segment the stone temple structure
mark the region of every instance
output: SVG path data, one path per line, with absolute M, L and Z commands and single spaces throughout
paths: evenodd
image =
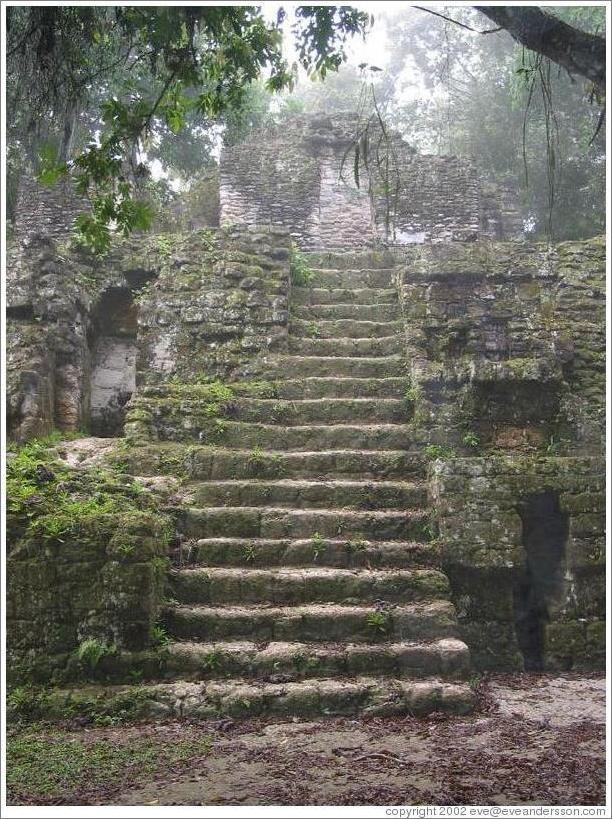
M 8 637 L 10 679 L 57 685 L 44 701 L 47 709 L 157 716 L 233 714 L 463 712 L 475 705 L 469 681 L 480 670 L 601 668 L 605 652 L 604 427 L 605 421 L 604 240 L 543 245 L 524 242 L 514 195 L 483 180 L 476 166 L 455 158 L 418 156 L 393 136 L 394 186 L 392 208 L 379 165 L 371 165 L 358 186 L 343 168 L 356 123 L 349 118 L 303 118 L 225 151 L 218 176 L 207 180 L 197 213 L 183 212 L 161 233 L 117 241 L 108 256 L 96 258 L 68 242 L 68 221 L 80 207 L 64 192 L 24 183 L 8 265 L 8 420 L 10 436 L 23 442 L 56 429 L 95 436 L 57 445 L 29 479 L 27 500 L 9 506 Z M 105 470 L 145 494 L 137 513 L 115 508 L 65 524 L 59 534 L 37 510 L 48 487 L 86 502 L 74 486 Z M 84 645 L 99 647 L 96 663 L 83 664 Z

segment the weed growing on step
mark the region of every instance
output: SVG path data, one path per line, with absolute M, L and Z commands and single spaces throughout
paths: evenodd
M 404 395 L 405 400 L 412 404 L 417 402 L 421 396 L 421 390 L 419 386 L 414 384 L 410 384 L 406 389 Z
M 553 435 L 552 435 L 544 442 L 543 447 L 544 454 L 550 457 L 554 457 L 560 454 L 562 446 L 562 442 L 557 438 Z
M 478 435 L 472 431 L 468 431 L 463 437 L 462 441 L 465 446 L 474 449 L 478 449 L 481 443 L 480 439 Z
M 286 421 L 295 411 L 295 405 L 284 402 L 275 402 L 269 410 L 270 417 L 273 421 L 278 422 Z
M 375 611 L 366 615 L 366 625 L 377 634 L 381 635 L 389 633 L 391 626 L 390 615 L 384 611 Z
M 291 281 L 294 286 L 301 287 L 309 286 L 315 277 L 314 271 L 310 268 L 304 255 L 295 244 L 292 244 L 290 251 L 290 273 Z
M 166 647 L 170 642 L 170 638 L 165 627 L 159 624 L 156 624 L 151 627 L 149 637 L 151 645 L 158 647 Z
M 431 445 L 426 446 L 424 450 L 425 457 L 429 460 L 445 460 L 456 457 L 456 453 L 453 448 L 445 445 L 429 444 Z
M 309 337 L 313 338 L 317 338 L 321 336 L 321 330 L 319 325 L 315 322 L 309 322 L 306 327 L 306 332 Z
M 260 446 L 256 446 L 249 454 L 247 458 L 247 464 L 249 468 L 249 472 L 252 474 L 259 474 L 267 463 L 267 457 L 265 452 Z
M 223 652 L 218 649 L 213 649 L 205 654 L 202 659 L 202 670 L 206 673 L 218 673 L 222 669 L 224 658 Z
M 316 563 L 317 559 L 324 553 L 327 547 L 325 542 L 319 532 L 315 532 L 311 538 L 311 543 L 313 550 L 313 558 Z
M 276 398 L 278 389 L 276 383 L 271 381 L 258 380 L 239 382 L 232 386 L 236 395 L 262 399 L 267 399 Z
M 102 659 L 107 656 L 115 654 L 117 650 L 115 646 L 107 644 L 97 639 L 93 638 L 82 641 L 79 645 L 76 651 L 76 655 L 80 663 L 90 672 L 94 672 Z
M 368 543 L 361 537 L 357 537 L 347 541 L 345 545 L 345 550 L 349 556 L 351 556 L 365 549 Z
M 248 543 L 243 546 L 243 559 L 247 562 L 253 562 L 256 558 L 256 546 L 252 543 Z

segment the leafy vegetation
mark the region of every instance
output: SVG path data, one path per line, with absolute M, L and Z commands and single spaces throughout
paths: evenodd
M 69 537 L 92 535 L 96 540 L 117 530 L 118 516 L 133 514 L 137 516 L 144 511 L 156 511 L 156 504 L 148 495 L 144 495 L 140 484 L 132 478 L 113 469 L 73 470 L 60 460 L 56 448 L 64 434 L 54 433 L 43 439 L 35 439 L 20 447 L 14 447 L 7 461 L 6 491 L 7 499 L 7 525 L 11 534 L 62 545 Z
M 313 550 L 313 558 L 315 562 L 317 561 L 322 554 L 326 551 L 327 545 L 325 541 L 319 532 L 315 532 L 311 538 L 311 543 Z
M 162 140 L 176 165 L 198 162 L 198 153 L 211 154 L 215 131 L 227 113 L 241 110 L 247 88 L 267 72 L 266 90 L 276 91 L 293 86 L 298 66 L 289 66 L 282 53 L 282 29 L 285 13 L 281 8 L 276 21 L 268 21 L 258 6 L 131 7 L 127 6 L 23 6 L 7 8 L 7 67 L 9 187 L 13 189 L 23 166 L 35 170 L 42 185 L 70 179 L 77 193 L 89 199 L 91 210 L 79 216 L 75 225 L 80 239 L 97 252 L 108 251 L 113 230 L 125 235 L 149 227 L 154 213 L 151 196 L 156 184 L 151 182 L 146 153 Z M 370 17 L 348 6 L 298 7 L 293 30 L 300 65 L 308 72 L 322 77 L 336 69 L 345 57 L 345 43 L 350 36 L 366 30 Z
M 309 266 L 305 256 L 294 243 L 292 244 L 290 252 L 290 271 L 291 281 L 294 286 L 301 287 L 309 286 L 313 281 L 315 274 Z
M 376 633 L 381 634 L 379 635 L 387 634 L 390 630 L 391 625 L 389 612 L 383 611 L 375 611 L 366 615 L 366 623 L 369 628 Z
M 78 659 L 89 671 L 93 672 L 96 668 L 101 660 L 105 657 L 116 652 L 116 648 L 105 643 L 97 639 L 87 639 L 79 644 L 76 654 Z
M 170 733 L 167 738 L 142 736 L 127 737 L 125 741 L 118 741 L 116 736 L 106 736 L 102 733 L 88 734 L 30 726 L 25 730 L 10 732 L 7 739 L 6 781 L 8 792 L 8 801 L 14 804 L 82 804 L 81 799 L 89 800 L 98 792 L 108 795 L 130 785 L 136 775 L 143 784 L 169 768 L 187 770 L 194 760 L 209 755 L 212 741 L 211 737 L 196 730 L 190 731 L 181 739 Z
M 472 449 L 478 449 L 481 443 L 480 439 L 478 435 L 472 431 L 467 431 L 464 435 L 462 439 L 463 444 L 468 447 Z
M 444 445 L 430 444 L 425 447 L 424 451 L 425 457 L 429 460 L 435 460 L 439 459 L 444 460 L 455 457 L 456 454 L 453 448 Z

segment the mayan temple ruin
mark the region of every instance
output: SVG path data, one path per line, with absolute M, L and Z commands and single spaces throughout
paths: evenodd
M 517 196 L 481 177 L 477 165 L 452 157 L 420 155 L 393 136 L 394 192 L 372 164 L 357 185 L 347 155 L 356 123 L 349 116 L 301 116 L 224 151 L 218 168 L 183 208 L 175 208 L 158 231 L 115 240 L 109 253 L 99 258 L 70 241 L 70 224 L 82 206 L 64 190 L 23 182 L 8 260 L 8 436 L 22 443 L 61 431 L 49 464 L 41 464 L 21 503 L 8 507 L 7 620 L 9 681 L 44 685 L 46 713 L 136 714 L 152 718 L 274 715 L 467 713 L 476 705 L 471 676 L 487 670 L 597 670 L 605 664 L 605 295 L 605 238 L 546 245 L 525 241 Z M 78 522 L 40 510 L 52 491 L 66 492 L 82 504 Z

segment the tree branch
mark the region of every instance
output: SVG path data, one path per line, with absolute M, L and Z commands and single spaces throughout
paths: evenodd
M 572 72 L 587 78 L 592 82 L 601 94 L 605 94 L 606 76 L 606 38 L 579 30 L 537 7 L 519 6 L 473 6 L 479 11 L 503 28 L 518 42 Z
M 472 32 L 480 34 L 486 34 L 498 32 L 503 28 L 500 26 L 495 28 L 483 30 L 474 29 L 474 28 L 462 22 L 453 19 L 430 8 L 417 6 L 413 6 L 413 8 L 429 13 L 442 19 Z

